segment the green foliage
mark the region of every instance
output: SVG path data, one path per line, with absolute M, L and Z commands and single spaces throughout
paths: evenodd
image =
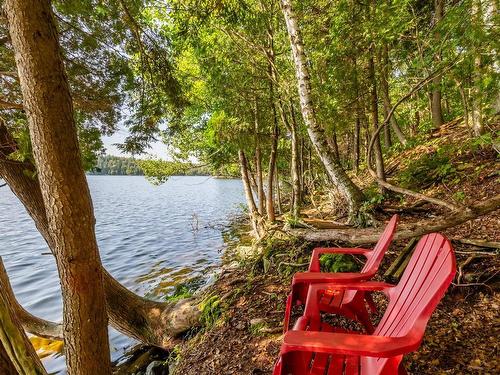
M 460 202 L 464 202 L 466 197 L 465 193 L 462 191 L 458 191 L 454 193 L 453 197 L 456 201 Z
M 208 297 L 200 304 L 201 315 L 200 318 L 200 322 L 202 326 L 208 329 L 214 325 L 222 315 L 222 310 L 221 301 L 219 297 L 215 295 Z
M 137 163 L 143 172 L 146 177 L 151 183 L 155 185 L 159 185 L 166 182 L 171 175 L 181 175 L 185 174 L 187 170 L 192 166 L 186 163 L 171 161 L 166 161 L 158 159 L 146 159 L 144 160 L 137 160 Z
M 27 124 L 24 119 L 16 119 L 12 128 L 11 133 L 17 145 L 17 150 L 9 155 L 9 159 L 22 162 L 29 162 L 34 164 L 31 141 Z
M 93 174 L 112 175 L 143 175 L 143 171 L 138 164 L 136 159 L 132 158 L 114 156 L 110 155 L 103 156 L 99 156 L 97 162 L 96 168 L 92 172 Z
M 171 302 L 175 302 L 183 299 L 192 297 L 195 291 L 201 287 L 204 282 L 203 278 L 199 277 L 195 277 L 185 282 L 180 283 L 176 285 L 172 293 L 165 297 L 165 300 Z
M 256 336 L 257 337 L 262 336 L 266 333 L 263 331 L 267 328 L 267 324 L 264 322 L 259 322 L 255 324 L 251 324 L 249 327 L 249 331 L 252 336 Z
M 341 272 L 355 272 L 359 270 L 358 264 L 353 260 L 352 256 L 344 254 L 322 254 L 320 257 L 320 264 L 322 272 L 330 272 L 334 273 Z
M 439 148 L 436 152 L 423 154 L 420 158 L 411 161 L 405 170 L 399 174 L 398 178 L 401 185 L 407 188 L 426 188 L 433 184 L 443 181 L 453 175 L 456 171 L 456 169 L 451 162 L 448 148 Z
M 90 127 L 78 126 L 78 136 L 79 140 L 81 157 L 84 170 L 87 171 L 94 169 L 98 163 L 99 155 L 104 152 L 104 148 L 103 143 L 101 139 L 101 135 L 100 130 L 94 127 Z

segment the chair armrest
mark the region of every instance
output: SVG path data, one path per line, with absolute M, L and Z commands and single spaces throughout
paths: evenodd
M 367 249 L 357 248 L 314 248 L 310 262 L 309 269 L 310 272 L 320 272 L 320 264 L 319 259 L 322 254 L 345 254 L 358 255 L 362 255 L 366 257 L 366 253 L 372 251 Z
M 420 341 L 407 337 L 390 337 L 367 335 L 324 332 L 312 331 L 299 331 L 293 330 L 287 332 L 284 336 L 284 341 L 281 351 L 282 354 L 293 351 L 315 352 L 333 354 L 378 357 L 392 357 L 410 352 L 418 348 Z
M 359 282 L 333 283 L 328 283 L 312 284 L 310 287 L 310 291 L 316 292 L 320 290 L 335 291 L 351 290 L 368 291 L 381 291 L 383 292 L 391 289 L 395 287 L 395 285 L 384 282 L 374 281 L 363 281 Z

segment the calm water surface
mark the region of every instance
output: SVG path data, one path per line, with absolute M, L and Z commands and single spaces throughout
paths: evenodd
M 202 177 L 172 177 L 165 185 L 153 186 L 142 177 L 130 176 L 88 176 L 96 217 L 96 232 L 103 264 L 111 274 L 127 287 L 137 293 L 153 299 L 160 299 L 173 290 L 175 284 L 191 277 L 202 275 L 208 279 L 209 271 L 220 259 L 220 251 L 224 246 L 222 232 L 234 215 L 240 212 L 240 205 L 245 201 L 240 180 L 227 180 Z M 7 187 L 0 190 L 0 252 L 18 299 L 26 309 L 36 315 L 49 320 L 60 321 L 62 317 L 60 288 L 53 255 L 41 255 L 50 252 L 21 204 Z M 116 361 L 134 342 L 110 328 L 112 357 Z M 64 357 L 52 357 L 42 360 L 49 372 L 64 373 Z

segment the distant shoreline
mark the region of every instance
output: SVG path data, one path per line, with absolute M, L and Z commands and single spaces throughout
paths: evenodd
M 225 176 L 215 175 L 217 176 L 209 175 L 205 175 L 200 174 L 196 175 L 173 175 L 169 177 L 210 177 L 216 179 L 239 179 L 239 177 L 235 176 Z M 148 177 L 142 174 L 140 175 L 130 174 L 106 174 L 87 172 L 86 175 L 89 176 L 102 176 L 123 177 L 125 176 L 130 177 L 143 177 L 145 178 Z

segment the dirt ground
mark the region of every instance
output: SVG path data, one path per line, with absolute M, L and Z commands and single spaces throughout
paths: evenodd
M 405 356 L 403 363 L 410 374 L 500 374 L 499 348 L 500 326 L 500 272 L 499 248 L 483 248 L 462 243 L 461 240 L 474 239 L 500 242 L 500 211 L 492 213 L 443 232 L 452 240 L 456 254 L 458 271 L 455 279 L 429 321 L 423 342 L 418 350 Z M 272 267 L 266 272 L 256 272 L 255 265 L 240 265 L 226 269 L 215 284 L 210 288 L 210 293 L 219 296 L 223 307 L 222 316 L 213 327 L 197 334 L 178 347 L 174 373 L 186 375 L 253 374 L 271 374 L 280 349 L 285 300 L 290 288 L 291 273 L 284 275 Z M 472 152 L 465 151 L 459 153 L 452 159 L 461 182 L 452 184 L 441 183 L 426 189 L 425 193 L 460 204 L 469 205 L 500 193 L 497 154 L 493 149 L 479 149 Z M 467 135 L 457 124 L 452 124 L 437 134 L 432 135 L 428 143 L 389 160 L 388 167 L 393 175 L 406 167 L 399 160 L 410 160 L 439 146 L 433 140 L 457 143 Z M 414 222 L 431 217 L 448 214 L 442 209 L 433 206 L 431 210 L 399 211 L 402 223 Z M 407 242 L 395 242 L 389 249 L 380 268 L 377 279 L 383 280 L 382 275 L 404 247 Z M 380 222 L 387 221 L 394 211 L 387 208 L 397 207 L 400 201 L 385 201 L 375 212 Z M 301 248 L 303 255 L 298 263 L 307 259 L 314 245 L 308 244 Z M 303 266 L 293 269 L 299 272 L 307 267 Z M 226 263 L 231 263 L 231 256 L 226 256 Z M 412 205 L 412 200 L 407 198 L 406 205 Z M 325 218 L 324 211 L 319 217 Z
M 211 329 L 196 336 L 182 345 L 174 374 L 196 375 L 203 374 L 270 374 L 278 355 L 282 337 L 281 331 L 286 297 L 289 291 L 290 278 L 268 274 L 252 276 L 248 268 L 235 268 L 224 273 L 214 286 L 213 292 L 222 297 L 224 308 L 223 318 Z M 408 354 L 404 360 L 406 369 L 412 374 L 500 374 L 500 366 L 498 353 L 500 332 L 498 279 L 495 275 L 483 285 L 451 286 L 429 321 L 423 343 L 417 352 Z M 499 215 L 495 214 L 455 228 L 446 234 L 451 237 L 464 234 L 479 228 L 489 228 L 497 232 Z M 486 255 L 468 263 L 466 273 L 476 273 L 476 269 L 487 270 L 498 270 L 498 255 Z M 406 243 L 395 243 L 383 262 L 379 274 L 383 273 Z M 455 242 L 455 250 L 463 253 L 479 249 Z M 457 253 L 457 265 L 462 263 L 471 255 Z M 490 239 L 498 240 L 498 232 L 493 237 L 484 235 Z M 260 331 L 251 328 L 257 325 Z

